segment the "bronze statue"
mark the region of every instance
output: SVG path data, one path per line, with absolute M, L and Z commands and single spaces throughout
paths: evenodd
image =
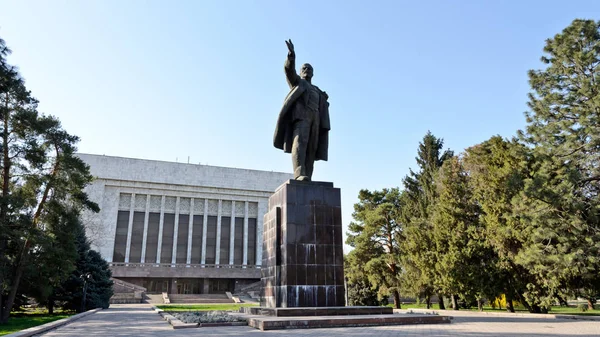
M 328 95 L 312 84 L 313 68 L 308 62 L 302 65 L 299 76 L 295 71 L 295 54 L 293 42 L 289 39 L 286 43 L 288 50 L 288 55 L 284 67 L 290 91 L 286 98 L 279 114 L 274 136 L 274 146 L 287 153 L 291 153 L 295 180 L 311 181 L 315 159 L 327 161 L 328 157 L 328 133 L 330 128 Z

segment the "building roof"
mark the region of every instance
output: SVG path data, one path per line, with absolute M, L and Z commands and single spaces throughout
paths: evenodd
M 166 184 L 196 186 L 272 192 L 279 186 L 286 181 L 293 178 L 292 174 L 287 173 L 234 168 L 194 164 L 178 163 L 161 161 L 79 153 L 76 155 L 89 165 L 92 175 L 100 179 L 147 182 Z

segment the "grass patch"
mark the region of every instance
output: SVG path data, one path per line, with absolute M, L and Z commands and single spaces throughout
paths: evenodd
M 41 325 L 71 316 L 71 314 L 62 313 L 58 314 L 50 315 L 46 313 L 13 313 L 9 319 L 7 324 L 0 325 L 0 336 L 10 334 L 25 329 L 36 326 Z
M 251 304 L 245 303 L 247 304 L 198 304 L 186 305 L 182 304 L 164 305 L 160 305 L 156 306 L 156 307 L 166 311 L 210 311 L 214 310 L 233 311 L 239 311 L 239 308 L 244 307 L 251 307 L 259 305 L 257 304 Z

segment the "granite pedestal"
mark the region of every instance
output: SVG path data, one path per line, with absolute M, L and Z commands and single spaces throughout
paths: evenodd
M 345 305 L 343 253 L 340 188 L 334 188 L 331 182 L 308 182 L 289 180 L 278 188 L 269 200 L 269 209 L 264 218 L 263 245 L 261 306 L 269 308 L 314 307 L 339 307 Z

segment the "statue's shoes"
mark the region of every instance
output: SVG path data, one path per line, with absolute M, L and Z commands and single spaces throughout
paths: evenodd
M 295 179 L 301 181 L 305 181 L 309 182 L 311 181 L 310 177 L 306 176 L 299 176 Z

